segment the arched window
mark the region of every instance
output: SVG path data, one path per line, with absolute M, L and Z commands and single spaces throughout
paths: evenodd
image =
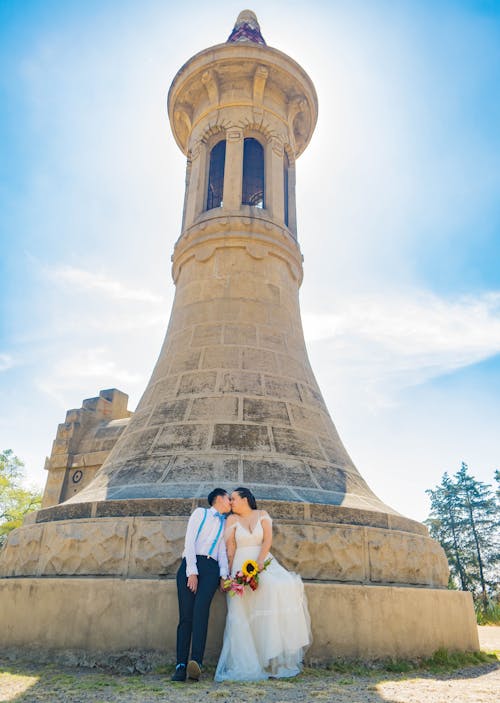
M 284 222 L 287 227 L 289 226 L 289 169 L 290 165 L 288 156 L 285 150 L 284 157 Z
M 226 147 L 226 140 L 221 140 L 213 147 L 210 153 L 210 159 L 208 179 L 207 198 L 206 210 L 223 206 L 223 194 L 224 174 Z
M 242 204 L 246 204 L 261 208 L 264 208 L 264 150 L 261 144 L 255 138 L 244 138 L 243 168 Z

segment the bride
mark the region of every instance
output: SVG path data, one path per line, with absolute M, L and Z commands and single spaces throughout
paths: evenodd
M 273 557 L 271 563 L 259 576 L 258 588 L 254 591 L 246 586 L 243 595 L 227 596 L 228 609 L 222 649 L 215 675 L 215 681 L 234 680 L 252 681 L 272 677 L 289 677 L 297 675 L 301 670 L 303 654 L 311 642 L 310 622 L 303 584 L 299 576 L 284 569 Z M 231 495 L 232 514 L 227 519 L 225 533 L 230 572 L 233 578 L 248 558 L 256 561 L 260 571 L 269 557 L 272 540 L 272 521 L 266 511 L 258 510 L 254 495 L 246 488 L 237 488 Z

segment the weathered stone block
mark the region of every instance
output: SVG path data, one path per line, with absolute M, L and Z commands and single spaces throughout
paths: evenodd
M 314 410 L 310 408 L 300 405 L 291 404 L 290 406 L 293 424 L 300 428 L 309 430 L 324 434 L 325 430 L 320 412 Z
M 181 449 L 200 450 L 207 447 L 210 426 L 198 424 L 172 424 L 164 428 L 158 438 L 153 449 L 154 454 L 165 452 L 171 453 Z
M 272 372 L 276 370 L 276 362 L 275 355 L 272 351 L 249 348 L 245 348 L 243 351 L 243 368 L 247 370 Z
M 370 571 L 370 581 L 384 583 L 428 584 L 430 572 L 432 580 L 430 585 L 439 586 L 446 586 L 448 579 L 448 567 L 440 546 L 431 539 L 394 531 L 370 530 L 368 544 Z
M 23 526 L 23 529 L 16 529 L 11 532 L 5 545 L 2 550 L 2 558 L 0 561 L 0 577 L 22 576 L 36 574 L 40 556 L 44 525 L 36 525 Z
M 283 461 L 276 460 L 276 461 L 260 459 L 243 460 L 243 476 L 244 486 L 248 483 L 281 484 L 285 483 L 291 486 L 309 486 L 311 482 L 311 476 L 306 465 L 304 463 L 290 459 Z
M 184 539 L 187 522 L 186 518 L 170 518 L 135 518 L 133 522 L 133 528 L 128 576 L 134 578 L 138 578 L 157 575 L 175 577 L 184 545 Z
M 125 556 L 127 532 L 129 523 L 126 519 L 119 522 L 103 518 L 97 521 L 75 521 L 51 523 L 45 525 L 43 552 L 39 564 L 40 572 L 46 575 L 122 574 L 126 564 Z
M 209 324 L 207 325 L 203 325 L 197 326 L 194 330 L 192 341 L 192 347 L 199 347 L 220 344 L 222 339 L 222 334 L 223 326 L 220 324 Z
M 294 382 L 281 377 L 267 375 L 264 377 L 265 381 L 265 395 L 272 396 L 278 399 L 300 401 L 300 396 L 297 384 Z
M 182 421 L 184 418 L 188 404 L 188 399 L 179 399 L 175 400 L 170 400 L 163 402 L 156 406 L 150 416 L 148 425 L 153 426 L 162 424 Z
M 283 351 L 285 348 L 284 336 L 278 332 L 273 331 L 271 328 L 267 328 L 261 327 L 259 330 L 259 347 L 265 348 L 277 351 Z
M 364 557 L 364 528 L 324 526 L 301 524 L 286 525 L 276 524 L 274 530 L 273 553 L 286 568 L 299 572 L 304 579 L 311 579 L 362 582 L 366 580 Z
M 189 394 L 196 394 L 214 391 L 217 379 L 217 373 L 213 371 L 201 372 L 184 374 L 181 378 L 178 391 L 178 395 Z
M 279 401 L 268 400 L 263 398 L 261 399 L 243 398 L 243 420 L 254 422 L 291 425 L 287 410 L 286 403 Z
M 213 448 L 233 451 L 243 451 L 270 450 L 270 443 L 266 427 L 251 425 L 221 424 L 216 424 L 214 430 L 214 435 L 212 445 Z
M 125 436 L 119 446 L 116 447 L 113 457 L 115 461 L 119 457 L 123 459 L 130 459 L 141 454 L 149 451 L 158 433 L 158 428 L 153 428 L 136 432 Z
M 341 441 L 333 438 L 322 435 L 319 438 L 319 442 L 323 448 L 325 456 L 328 461 L 344 468 L 356 470 Z
M 165 482 L 184 482 L 191 483 L 195 481 L 201 481 L 212 482 L 225 481 L 236 482 L 238 478 L 238 462 L 237 458 L 211 457 L 204 459 L 200 459 L 193 457 L 181 456 L 176 459 L 165 478 Z
M 297 380 L 298 381 L 303 381 L 307 380 L 307 373 L 302 363 L 294 359 L 290 356 L 282 354 L 277 354 L 278 368 L 279 373 Z
M 240 393 L 249 393 L 253 395 L 262 395 L 263 391 L 262 382 L 260 374 L 244 371 L 235 371 L 233 372 L 225 372 L 223 375 L 220 390 L 225 393 L 229 393 L 233 392 Z
M 238 347 L 210 347 L 204 350 L 202 365 L 202 367 L 207 369 L 218 368 L 227 368 L 238 369 L 240 365 L 240 351 Z
M 118 486 L 129 485 L 144 483 L 155 483 L 160 480 L 168 465 L 168 461 L 164 459 L 150 458 L 146 461 L 141 461 L 139 465 L 133 461 L 127 461 L 123 467 L 113 474 L 113 483 Z
M 297 456 L 310 457 L 316 459 L 323 459 L 321 451 L 316 438 L 313 434 L 306 433 L 291 429 L 274 427 L 273 426 L 272 431 L 276 448 L 278 452 L 285 454 Z
M 238 399 L 235 397 L 227 396 L 196 398 L 194 399 L 189 417 L 190 420 L 203 420 L 210 421 L 215 419 L 220 420 L 237 420 L 238 414 Z
M 255 345 L 257 340 L 257 334 L 256 327 L 253 325 L 226 324 L 224 330 L 224 344 Z
M 310 385 L 299 383 L 300 392 L 300 396 L 303 402 L 310 405 L 317 406 L 325 407 L 325 403 L 319 390 Z
M 197 369 L 199 365 L 201 355 L 200 351 L 188 350 L 190 351 L 180 352 L 175 355 L 171 364 L 169 373 L 172 375 Z
M 315 480 L 321 488 L 345 494 L 346 492 L 346 472 L 339 468 L 327 465 L 314 465 L 310 464 L 310 470 Z

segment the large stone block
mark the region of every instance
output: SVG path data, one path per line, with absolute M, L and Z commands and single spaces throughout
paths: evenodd
M 287 454 L 295 456 L 309 457 L 315 459 L 320 459 L 324 458 L 316 437 L 314 434 L 287 428 L 273 427 L 272 431 L 276 448 L 279 453 Z
M 126 564 L 127 535 L 130 523 L 129 519 L 118 521 L 102 518 L 98 520 L 86 520 L 49 523 L 45 525 L 43 544 L 38 566 L 38 573 L 46 575 L 88 575 L 111 574 L 122 575 Z
M 181 449 L 201 450 L 207 447 L 209 434 L 209 426 L 200 424 L 173 424 L 164 427 L 154 445 L 153 452 L 156 454 L 164 452 L 171 453 Z
M 126 652 L 143 660 L 152 657 L 151 664 L 158 664 L 158 654 L 163 661 L 175 663 L 175 637 L 178 614 L 176 587 L 174 579 L 58 578 L 0 579 L 0 601 L 10 606 L 0 610 L 0 646 L 22 648 L 34 658 L 51 653 L 59 658 L 66 653 L 68 660 L 85 662 L 90 654 L 96 661 L 105 665 L 110 654 Z M 445 590 L 305 582 L 305 588 L 311 620 L 313 642 L 306 654 L 306 664 L 325 665 L 339 659 L 356 659 L 411 658 L 429 656 L 438 649 L 479 651 L 479 640 L 470 593 Z M 209 665 L 216 662 L 220 652 L 226 613 L 225 597 L 217 592 L 212 603 L 205 660 Z M 142 544 L 143 551 L 156 555 L 161 539 L 151 528 L 147 543 Z
M 256 345 L 257 339 L 257 331 L 255 325 L 230 324 L 226 324 L 224 330 L 224 344 L 251 345 Z
M 199 325 L 194 330 L 192 341 L 192 347 L 201 347 L 211 345 L 217 345 L 221 343 L 223 326 L 220 324 L 210 324 L 206 325 Z
M 286 479 L 288 486 L 306 486 L 310 485 L 311 479 L 311 475 L 306 465 L 302 462 L 289 459 L 285 461 L 260 459 L 255 459 L 249 460 L 243 459 L 243 481 L 246 486 L 247 483 L 258 484 L 280 484 Z
M 227 368 L 238 369 L 240 366 L 240 349 L 237 347 L 222 347 L 210 347 L 205 349 L 203 357 L 202 365 L 204 369 L 223 368 Z
M 191 409 L 189 415 L 189 420 L 205 420 L 209 422 L 213 420 L 238 420 L 238 398 L 230 396 L 220 396 L 218 397 L 210 397 L 196 398 L 193 400 Z
M 269 451 L 271 448 L 267 428 L 255 425 L 233 424 L 216 424 L 214 428 L 214 434 L 212 444 L 213 449 L 220 449 L 232 451 Z
M 187 373 L 182 375 L 178 390 L 178 395 L 191 394 L 200 394 L 206 392 L 213 392 L 215 389 L 217 378 L 217 373 L 213 371 L 201 371 L 203 372 L 191 373 Z
M 287 409 L 286 403 L 282 401 L 278 401 L 263 399 L 243 398 L 243 421 L 257 422 L 267 424 L 281 424 L 290 425 L 290 421 Z
M 220 390 L 225 393 L 245 393 L 255 395 L 263 395 L 263 390 L 261 374 L 245 371 L 223 372 Z

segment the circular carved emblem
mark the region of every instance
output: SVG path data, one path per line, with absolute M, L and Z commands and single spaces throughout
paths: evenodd
M 73 484 L 74 483 L 79 483 L 83 476 L 83 472 L 80 470 L 76 470 L 78 471 L 75 471 L 72 477 Z

